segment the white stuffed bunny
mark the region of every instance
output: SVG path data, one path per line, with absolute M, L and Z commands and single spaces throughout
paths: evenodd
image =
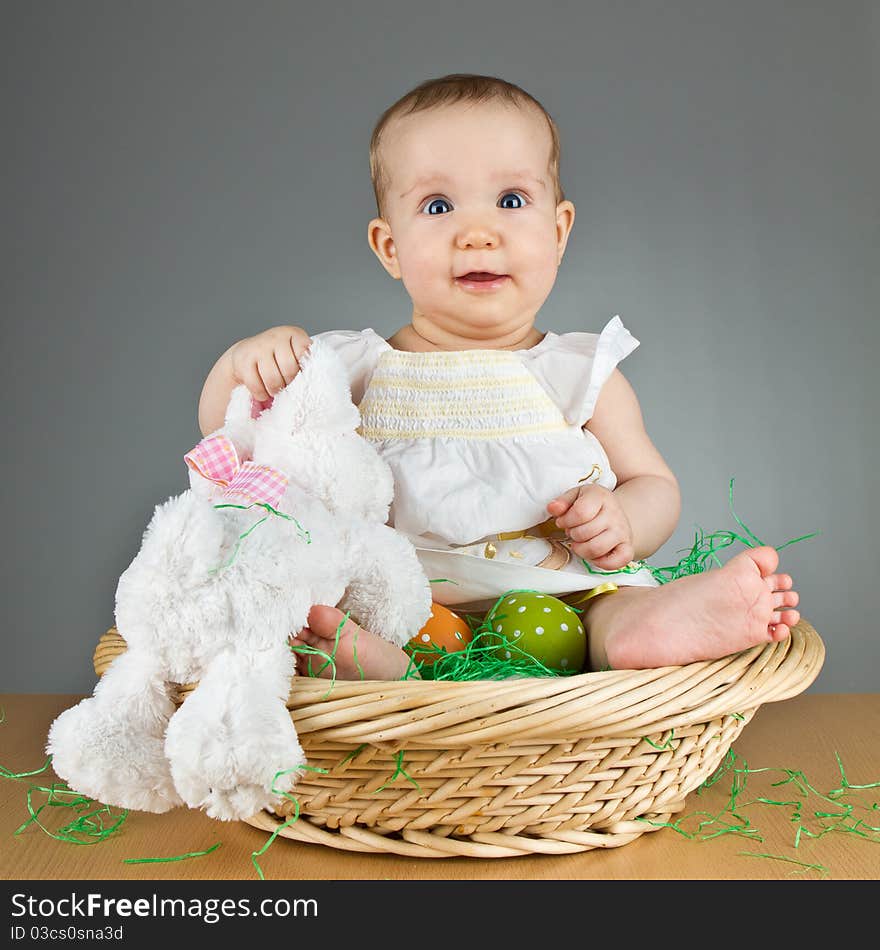
M 339 605 L 366 628 L 402 647 L 430 617 L 431 589 L 410 542 L 385 524 L 393 494 L 392 472 L 356 430 L 360 421 L 340 359 L 322 340 L 313 340 L 297 376 L 256 419 L 251 418 L 251 398 L 243 386 L 232 392 L 224 426 L 187 455 L 192 488 L 156 507 L 138 554 L 119 580 L 116 596 L 116 627 L 128 645 L 95 686 L 94 695 L 62 713 L 51 726 L 47 746 L 56 772 L 74 788 L 106 804 L 158 813 L 184 803 L 221 819 L 242 819 L 276 803 L 294 784 L 305 761 L 286 703 L 296 662 L 287 637 L 304 627 L 313 604 Z M 168 683 L 200 683 L 176 712 Z

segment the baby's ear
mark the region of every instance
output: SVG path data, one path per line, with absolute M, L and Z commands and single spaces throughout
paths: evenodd
M 267 422 L 274 428 L 289 432 L 305 430 L 335 432 L 353 432 L 360 423 L 360 414 L 352 401 L 347 372 L 341 359 L 331 347 L 323 341 L 313 338 L 308 350 L 300 359 L 300 371 L 289 385 L 276 394 L 272 406 L 261 414 L 260 422 Z

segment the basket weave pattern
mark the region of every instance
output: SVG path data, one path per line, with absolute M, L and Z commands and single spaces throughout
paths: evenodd
M 785 640 L 712 661 L 649 670 L 588 673 L 566 677 L 513 679 L 498 681 L 330 681 L 295 677 L 287 703 L 310 767 L 292 790 L 300 808 L 299 818 L 278 833 L 292 839 L 356 851 L 392 853 L 413 857 L 508 857 L 532 853 L 558 854 L 621 846 L 662 825 L 685 807 L 685 798 L 716 770 L 734 741 L 762 703 L 790 698 L 810 686 L 821 668 L 825 649 L 816 631 L 803 619 Z M 112 627 L 100 640 L 93 659 L 99 676 L 125 648 L 125 642 Z M 272 832 L 296 813 L 294 804 L 286 802 L 275 813 L 261 812 L 247 821 Z M 178 703 L 197 686 L 177 686 Z

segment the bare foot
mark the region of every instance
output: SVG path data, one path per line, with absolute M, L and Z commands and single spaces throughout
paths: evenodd
M 339 629 L 346 615 L 338 608 L 326 605 L 315 605 L 310 611 L 307 625 L 291 641 L 294 646 L 300 643 L 307 644 L 333 657 L 333 665 L 319 654 L 297 652 L 297 673 L 301 675 L 354 680 L 396 680 L 402 678 L 410 666 L 410 657 L 398 647 L 374 633 L 363 629 L 350 619 Z
M 756 645 L 784 639 L 801 617 L 793 608 L 800 600 L 789 575 L 774 573 L 779 561 L 778 551 L 771 547 L 763 546 L 741 552 L 719 569 L 681 578 L 657 588 L 621 588 L 618 592 L 598 598 L 585 616 L 589 627 L 591 668 L 636 669 L 685 664 L 696 661 L 717 659 Z

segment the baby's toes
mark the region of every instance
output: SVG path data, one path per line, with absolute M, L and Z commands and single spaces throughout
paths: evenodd
M 774 611 L 769 626 L 772 633 L 774 627 L 778 627 L 783 626 L 789 629 L 797 624 L 800 619 L 800 615 L 798 611 L 790 609 Z M 781 637 L 774 637 L 774 639 L 781 639 Z
M 779 562 L 779 555 L 775 548 L 765 545 L 746 550 L 737 556 L 744 555 L 750 558 L 758 568 L 761 575 L 765 581 L 774 576 Z
M 771 639 L 771 641 L 778 642 L 789 636 L 790 632 L 790 629 L 786 624 L 780 623 L 769 625 L 768 629 Z
M 799 596 L 798 592 L 791 590 L 785 591 L 776 591 L 771 596 L 771 605 L 774 610 L 784 607 L 796 607 L 799 601 Z
M 312 647 L 318 644 L 322 640 L 318 636 L 311 631 L 309 627 L 304 627 L 296 633 L 297 634 L 289 639 L 293 646 L 296 646 L 304 644 Z
M 297 673 L 304 675 L 317 675 L 317 670 L 326 665 L 328 661 L 328 657 L 333 651 L 334 643 L 316 634 L 310 628 L 306 627 L 298 632 L 295 638 L 291 638 L 291 644 L 296 660 Z
M 324 638 L 335 640 L 338 632 L 341 633 L 342 622 L 345 618 L 344 613 L 335 606 L 321 604 L 312 606 L 308 618 L 308 626 L 312 633 Z M 353 623 L 350 619 L 347 623 Z
M 790 590 L 793 586 L 793 580 L 790 575 L 783 573 L 778 573 L 770 576 L 765 579 L 771 590 L 776 591 L 783 591 Z

